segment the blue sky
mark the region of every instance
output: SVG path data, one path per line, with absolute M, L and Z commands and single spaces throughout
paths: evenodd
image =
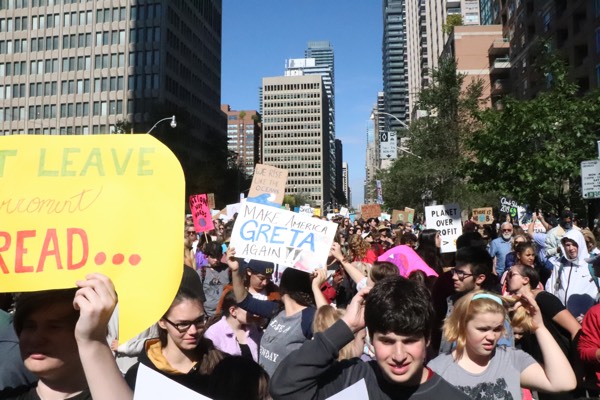
M 259 109 L 259 89 L 263 77 L 283 75 L 285 59 L 302 57 L 309 41 L 325 40 L 331 42 L 334 49 L 335 64 L 336 138 L 342 139 L 344 160 L 349 164 L 353 207 L 362 203 L 365 172 L 366 130 L 370 123 L 370 111 L 377 98 L 377 92 L 382 90 L 381 46 L 382 38 L 381 2 L 368 0 L 223 0 L 222 60 L 222 103 L 230 105 L 232 109 Z

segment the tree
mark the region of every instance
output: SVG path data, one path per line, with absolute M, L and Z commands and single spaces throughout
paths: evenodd
M 471 192 L 458 172 L 458 168 L 464 153 L 463 139 L 471 135 L 476 125 L 475 116 L 479 108 L 483 84 L 479 81 L 472 82 L 462 91 L 464 75 L 457 73 L 456 64 L 452 58 L 441 58 L 438 69 L 432 70 L 432 83 L 420 92 L 417 106 L 419 110 L 425 111 L 427 116 L 413 121 L 407 131 L 401 131 L 397 134 L 408 138 L 399 142 L 403 144 L 408 144 L 413 156 L 403 151 L 390 169 L 382 173 L 384 200 L 387 208 L 401 208 L 407 206 L 420 208 L 425 192 L 431 191 L 431 198 L 439 203 L 450 202 L 459 202 L 463 207 L 484 205 L 484 196 Z
M 442 30 L 446 35 L 450 35 L 452 33 L 455 26 L 462 26 L 463 24 L 463 18 L 461 14 L 452 14 L 447 16 L 446 23 L 442 25 Z
M 581 161 L 596 158 L 595 146 L 600 130 L 600 92 L 596 91 L 579 97 L 577 84 L 569 83 L 566 64 L 555 56 L 542 54 L 540 70 L 550 86 L 531 100 L 519 100 L 509 96 L 503 99 L 503 110 L 488 109 L 479 115 L 480 129 L 465 143 L 473 156 L 464 162 L 463 169 L 474 189 L 482 191 L 495 190 L 514 198 L 520 203 L 557 212 L 567 206 L 576 209 L 582 209 L 580 166 Z

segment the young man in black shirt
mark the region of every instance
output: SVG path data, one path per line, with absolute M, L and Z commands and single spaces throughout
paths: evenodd
M 468 399 L 466 396 L 425 366 L 426 350 L 428 344 L 433 314 L 430 295 L 427 289 L 419 283 L 398 277 L 381 280 L 370 290 L 366 287 L 354 297 L 343 317 L 323 333 L 316 333 L 313 340 L 305 342 L 300 349 L 287 356 L 280 364 L 271 380 L 270 388 L 273 399 L 325 399 L 364 379 L 370 400 L 409 399 Z M 375 360 L 365 363 L 357 358 L 336 362 L 340 349 L 354 339 L 354 334 L 364 328 L 366 324 L 374 348 Z

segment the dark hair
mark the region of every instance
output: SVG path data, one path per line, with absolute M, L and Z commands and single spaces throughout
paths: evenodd
M 485 249 L 480 247 L 464 247 L 457 250 L 456 255 L 456 267 L 461 267 L 466 265 L 470 265 L 470 269 L 474 276 L 485 275 L 487 280 L 492 275 L 493 269 L 493 259 Z
M 70 289 L 48 290 L 42 291 L 21 293 L 17 298 L 15 308 L 14 318 L 13 319 L 15 332 L 20 336 L 25 320 L 34 312 L 45 307 L 58 303 L 66 303 L 72 306 L 77 288 Z M 79 317 L 79 311 L 72 307 L 73 329 Z
M 520 243 L 515 246 L 515 255 L 519 255 L 523 253 L 528 249 L 532 249 L 534 252 L 535 254 L 535 249 L 534 245 L 530 242 L 523 242 L 525 243 Z
M 459 236 L 456 241 L 456 245 L 457 249 L 465 247 L 480 247 L 485 248 L 487 244 L 479 232 L 466 232 Z
M 532 289 L 536 289 L 538 286 L 540 282 L 540 276 L 537 270 L 531 267 L 527 266 L 517 266 L 518 269 L 519 267 L 519 273 L 524 277 L 530 278 L 529 279 L 529 284 L 531 288 Z
M 390 262 L 384 261 L 376 261 L 373 265 L 370 272 L 370 277 L 373 282 L 377 282 L 389 277 L 399 276 L 399 270 L 397 266 Z
M 222 252 L 222 248 L 221 243 L 217 242 L 209 242 L 205 245 L 203 253 L 207 256 L 209 256 L 218 259 L 216 260 L 220 260 L 223 254 Z
M 221 307 L 221 314 L 227 318 L 230 314 L 230 307 L 234 306 L 237 307 L 237 303 L 234 292 L 232 289 L 225 294 Z
M 410 232 L 406 232 L 402 234 L 400 238 L 400 244 L 407 244 L 410 242 L 417 243 L 418 241 L 418 239 L 416 235 Z
M 423 261 L 439 275 L 443 274 L 443 268 L 444 264 L 441 258 L 440 248 L 436 247 L 436 237 L 439 232 L 435 229 L 426 229 L 421 232 L 419 237 L 417 250 L 416 251 Z
M 283 271 L 280 281 L 280 293 L 282 297 L 285 293 L 286 294 L 297 303 L 303 306 L 315 306 L 315 301 L 312 291 L 311 278 L 309 274 L 305 272 L 289 267 Z
M 434 313 L 430 294 L 426 287 L 419 283 L 402 277 L 389 277 L 377 283 L 369 293 L 365 302 L 365 320 L 371 339 L 375 333 L 394 333 L 400 335 L 417 335 L 429 339 L 433 320 Z
M 229 356 L 224 359 L 215 367 L 210 379 L 209 392 L 210 397 L 215 400 L 236 400 L 240 399 L 257 400 L 265 400 L 270 398 L 268 389 L 269 377 L 263 368 L 257 363 L 251 359 L 243 356 Z
M 427 246 L 427 247 L 431 246 L 435 248 L 436 247 L 436 236 L 438 232 L 438 230 L 434 229 L 426 229 L 421 232 L 419 236 L 418 243 L 419 248 L 421 248 L 421 246 Z

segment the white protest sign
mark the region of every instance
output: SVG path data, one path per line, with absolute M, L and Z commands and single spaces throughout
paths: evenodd
M 235 213 L 238 213 L 242 205 L 242 203 L 236 203 L 234 204 L 230 204 L 226 206 L 226 211 L 228 219 L 232 219 L 234 217 Z
M 134 394 L 134 400 L 158 400 L 167 399 L 190 400 L 212 400 L 168 378 L 162 374 L 155 371 L 140 363 L 138 369 Z
M 325 267 L 330 249 L 334 239 L 337 228 L 337 224 L 285 210 L 250 202 L 246 202 L 240 210 L 231 235 L 231 246 L 236 249 L 236 257 L 254 259 L 277 263 L 282 266 L 291 267 L 308 272 L 312 272 L 316 269 Z
M 367 388 L 364 379 L 361 380 L 332 396 L 326 400 L 358 400 L 369 399 Z
M 339 214 L 346 218 L 350 217 L 349 216 L 349 212 L 348 208 L 344 207 L 341 207 Z
M 441 253 L 456 252 L 456 239 L 462 234 L 461 211 L 459 204 L 448 204 L 446 205 L 438 205 L 425 207 L 426 221 L 426 229 L 437 229 L 440 233 L 442 242 Z
M 309 204 L 305 204 L 305 205 L 299 207 L 299 212 L 300 214 L 304 214 L 309 216 L 313 216 L 314 212 L 314 208 L 312 208 Z

